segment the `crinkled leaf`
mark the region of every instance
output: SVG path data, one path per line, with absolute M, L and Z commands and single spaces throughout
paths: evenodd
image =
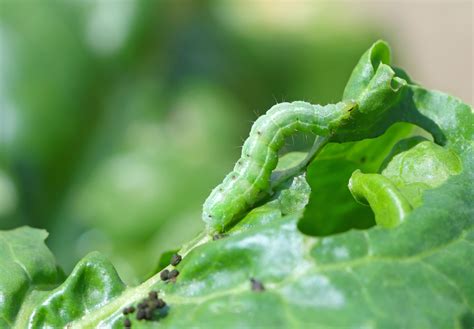
M 398 140 L 415 132 L 412 126 L 404 124 L 398 124 L 387 131 L 384 135 L 377 138 L 341 144 L 332 143 L 326 146 L 318 157 L 309 166 L 307 174 L 308 182 L 311 187 L 310 203 L 306 209 L 304 216 L 298 225 L 305 234 L 316 235 L 326 235 L 344 231 L 350 228 L 367 228 L 375 224 L 374 217 L 370 208 L 362 206 L 355 201 L 347 187 L 347 183 L 352 174 L 357 168 L 367 172 L 377 172 L 384 159 Z
M 163 327 L 178 328 L 188 327 L 199 328 L 218 327 L 235 328 L 265 326 L 274 327 L 359 327 L 459 327 L 472 318 L 474 306 L 474 285 L 470 274 L 474 273 L 474 262 L 471 256 L 474 251 L 474 212 L 467 206 L 473 201 L 468 192 L 471 184 L 463 176 L 455 176 L 439 189 L 428 191 L 424 205 L 413 212 L 405 224 L 391 230 L 375 227 L 366 231 L 351 231 L 331 237 L 319 238 L 304 236 L 297 228 L 297 221 L 303 211 L 300 207 L 283 216 L 281 209 L 282 201 L 301 200 L 308 196 L 308 188 L 302 177 L 296 178 L 287 195 L 281 193 L 279 198 L 253 211 L 223 238 L 215 241 L 205 237 L 197 243 L 178 266 L 180 273 L 176 283 L 165 283 L 154 277 L 142 286 L 126 292 L 115 302 L 74 323 L 79 327 L 112 324 L 119 326 L 122 320 L 118 306 L 138 301 L 152 288 L 158 290 L 169 305 L 168 314 L 158 321 Z M 250 278 L 256 278 L 264 284 L 265 292 L 251 291 Z M 143 324 L 132 317 L 133 326 Z M 446 204 L 453 206 L 446 210 Z
M 310 187 L 303 176 L 296 177 L 289 186 L 283 185 L 268 202 L 254 209 L 225 235 L 216 240 L 204 233 L 182 248 L 180 253 L 184 258 L 177 267 L 180 273 L 175 282 L 163 282 L 157 274 L 138 287 L 125 289 L 111 265 L 96 253 L 81 261 L 68 279 L 53 291 L 42 291 L 24 303 L 16 318 L 16 324 L 30 324 L 36 327 L 66 325 L 79 328 L 123 325 L 122 307 L 139 302 L 152 289 L 158 290 L 169 306 L 152 322 L 137 321 L 132 315 L 133 327 L 161 326 L 165 328 L 212 328 L 283 327 L 287 328 L 330 327 L 433 328 L 472 327 L 474 322 L 474 206 L 473 184 L 474 176 L 473 151 L 474 115 L 471 107 L 447 95 L 422 89 L 405 78 L 406 84 L 394 86 L 397 94 L 391 107 L 384 108 L 383 128 L 394 122 L 405 121 L 417 124 L 432 134 L 435 140 L 448 150 L 456 153 L 462 163 L 462 172 L 449 178 L 440 185 L 424 192 L 422 205 L 410 212 L 403 224 L 389 230 L 378 226 L 363 230 L 353 230 L 327 237 L 313 237 L 302 234 L 298 228 L 298 222 L 303 216 L 305 205 L 310 201 Z M 357 67 L 354 74 L 362 77 L 350 79 L 349 98 L 359 98 L 361 90 L 367 89 L 376 66 L 388 65 L 387 53 L 378 42 Z M 252 291 L 251 278 L 263 283 L 264 291 Z M 382 98 L 391 96 L 389 90 L 375 86 Z
M 125 286 L 120 279 L 111 263 L 100 254 L 95 251 L 83 258 L 76 266 L 68 278 L 60 285 L 56 289 L 49 290 L 39 287 L 31 290 L 16 318 L 14 327 L 19 328 L 53 328 L 64 327 L 76 320 L 87 317 L 119 296 L 124 292 Z

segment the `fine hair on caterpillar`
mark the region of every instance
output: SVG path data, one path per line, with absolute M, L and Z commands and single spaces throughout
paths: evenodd
M 256 120 L 251 129 L 249 136 L 243 145 L 241 157 L 236 163 L 232 172 L 227 175 L 223 182 L 214 189 L 204 204 L 203 211 L 203 219 L 216 231 L 223 231 L 225 226 L 231 223 L 271 191 L 270 177 L 278 162 L 278 152 L 284 146 L 285 138 L 298 132 L 311 133 L 323 137 L 316 140 L 315 144 L 308 156 L 312 158 L 330 139 L 334 131 L 348 119 L 352 110 L 357 105 L 353 102 L 342 102 L 335 104 L 329 104 L 325 106 L 315 105 L 304 102 L 299 101 L 291 103 L 282 103 L 274 105 L 267 113 Z

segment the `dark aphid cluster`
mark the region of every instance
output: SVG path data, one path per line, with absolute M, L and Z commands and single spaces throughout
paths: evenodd
M 251 285 L 251 289 L 252 291 L 261 292 L 265 290 L 263 283 L 259 281 L 254 278 L 251 278 L 250 281 Z
M 161 280 L 166 281 L 172 281 L 172 282 L 176 281 L 176 277 L 179 275 L 179 271 L 175 269 L 174 269 L 170 271 L 168 269 L 164 269 L 160 274 L 160 276 Z
M 142 300 L 137 306 L 136 320 L 141 320 L 152 321 L 156 310 L 164 308 L 166 304 L 163 299 L 158 298 L 158 293 L 155 291 L 151 291 L 148 297 Z
M 135 312 L 135 307 L 133 306 L 129 306 L 131 307 L 127 307 L 123 309 L 123 314 L 126 315 L 131 314 Z
M 160 271 L 160 276 L 161 280 L 166 281 L 170 281 L 175 282 L 178 275 L 179 275 L 179 271 L 176 269 L 174 269 L 170 271 L 168 269 L 164 269 L 161 273 Z M 174 254 L 173 254 L 170 260 L 170 265 L 175 266 L 176 266 L 181 262 L 182 258 L 182 256 L 176 253 Z
M 158 298 L 158 293 L 155 291 L 151 291 L 148 296 L 148 297 L 144 299 L 137 305 L 137 309 L 132 306 L 124 308 L 122 312 L 125 316 L 124 323 L 124 328 L 131 328 L 131 321 L 127 316 L 136 312 L 136 319 L 140 321 L 143 320 L 147 321 L 151 321 L 154 319 L 154 315 L 156 310 L 164 308 L 166 304 L 163 299 Z

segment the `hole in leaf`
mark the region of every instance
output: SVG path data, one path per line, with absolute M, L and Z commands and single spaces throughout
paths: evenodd
M 355 142 L 339 144 L 334 143 L 328 144 L 308 168 L 306 178 L 312 190 L 309 203 L 306 207 L 303 217 L 298 224 L 300 231 L 305 234 L 315 236 L 326 236 L 354 229 L 366 229 L 375 225 L 374 215 L 370 207 L 359 204 L 355 201 L 348 188 L 349 179 L 354 171 L 358 169 L 365 173 L 377 173 L 382 165 L 386 165 L 388 156 L 392 157 L 397 151 L 391 149 L 401 140 L 413 136 L 421 135 L 428 139 L 432 139 L 431 135 L 415 125 L 404 123 L 396 123 L 385 134 L 376 138 Z M 413 140 L 422 139 L 421 137 Z

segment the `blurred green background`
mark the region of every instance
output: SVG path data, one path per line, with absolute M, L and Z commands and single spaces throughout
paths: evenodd
M 47 229 L 51 233 L 47 242 L 66 272 L 89 251 L 100 250 L 112 260 L 124 280 L 132 284 L 141 281 L 156 267 L 161 252 L 175 248 L 191 238 L 203 228 L 200 216 L 202 203 L 210 191 L 232 167 L 253 120 L 277 102 L 299 100 L 322 104 L 339 100 L 346 81 L 357 60 L 373 41 L 382 37 L 391 41 L 397 53 L 403 51 L 378 22 L 360 18 L 347 8 L 318 1 L 303 6 L 295 5 L 273 6 L 271 1 L 240 2 L 236 1 L 178 1 L 1 1 L 0 10 L 0 230 L 25 225 Z M 303 150 L 311 140 L 296 137 L 286 150 Z

